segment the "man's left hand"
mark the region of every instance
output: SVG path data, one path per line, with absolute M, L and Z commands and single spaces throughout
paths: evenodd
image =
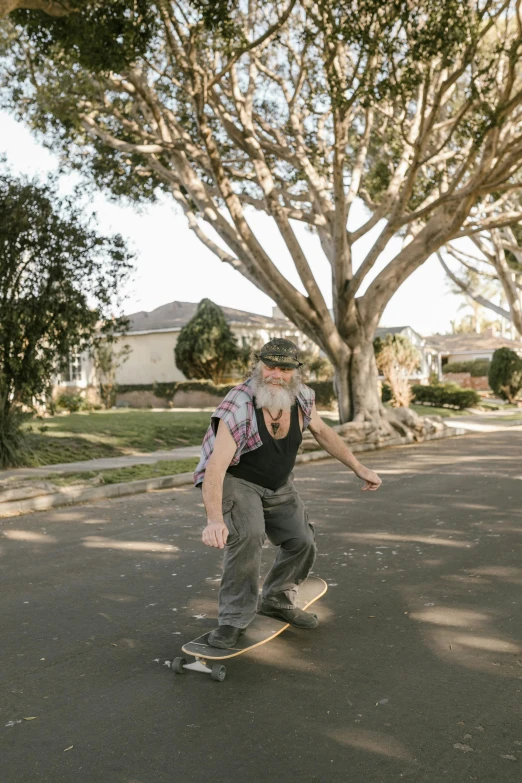
M 368 490 L 373 491 L 377 490 L 382 483 L 382 481 L 377 474 L 373 471 L 361 465 L 360 468 L 354 472 L 359 478 L 365 481 L 365 485 L 361 489 L 363 491 Z

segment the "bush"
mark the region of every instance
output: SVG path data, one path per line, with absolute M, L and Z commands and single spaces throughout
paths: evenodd
M 433 385 L 413 385 L 412 389 L 414 396 L 415 402 L 423 404 L 429 404 L 439 406 L 448 406 L 460 409 L 476 406 L 481 400 L 480 396 L 476 391 L 469 389 L 463 389 L 456 384 L 452 383 L 442 383 Z
M 336 399 L 336 397 L 333 382 L 331 381 L 309 381 L 306 385 L 314 390 L 316 399 L 315 399 L 317 407 L 330 408 Z
M 494 351 L 488 376 L 488 381 L 491 389 L 503 399 L 513 404 L 522 387 L 522 359 L 513 351 L 507 347 L 503 347 Z
M 391 401 L 393 395 L 390 386 L 386 383 L 382 383 L 381 399 L 383 403 L 390 401 Z
M 393 407 L 408 407 L 412 399 L 412 393 L 409 379 L 419 366 L 421 356 L 419 352 L 406 336 L 398 334 L 387 334 L 384 339 L 377 337 L 373 342 L 377 367 L 384 377 L 391 392 L 391 400 Z
M 211 380 L 192 380 L 179 382 L 135 385 L 120 385 L 116 388 L 118 393 L 137 391 L 151 391 L 157 396 L 171 403 L 177 391 L 203 391 L 222 398 L 233 388 L 239 384 L 215 385 Z M 336 398 L 333 381 L 311 381 L 306 384 L 316 392 L 316 404 L 329 409 Z
M 443 368 L 443 373 L 470 373 L 472 377 L 484 377 L 488 376 L 490 361 L 486 359 L 477 359 L 472 361 L 456 362 L 447 363 Z
M 98 410 L 102 408 L 102 406 L 90 403 L 83 398 L 80 393 L 64 392 L 56 399 L 55 408 L 67 410 L 71 413 L 74 413 L 80 411 L 87 411 Z
M 200 391 L 207 392 L 216 396 L 224 397 L 236 384 L 216 385 L 210 380 L 193 380 L 187 381 L 163 383 L 118 385 L 116 390 L 120 395 L 126 392 L 143 391 L 148 391 L 152 392 L 159 398 L 172 402 L 176 392 L 181 391 L 187 392 L 192 391 Z

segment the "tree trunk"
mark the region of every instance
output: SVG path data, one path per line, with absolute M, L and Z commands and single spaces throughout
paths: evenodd
M 378 374 L 373 345 L 373 341 L 369 341 L 361 337 L 350 338 L 349 348 L 350 356 L 346 363 L 335 364 L 334 386 L 339 404 L 339 416 L 340 424 L 351 421 L 362 422 L 367 421 L 379 424 L 384 422 L 385 412 L 380 397 L 378 387 Z

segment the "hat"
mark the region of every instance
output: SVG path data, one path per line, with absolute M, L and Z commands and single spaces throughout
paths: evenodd
M 261 360 L 265 364 L 270 367 L 280 366 L 289 369 L 295 369 L 303 364 L 298 359 L 298 351 L 297 347 L 292 341 L 281 338 L 277 338 L 270 341 L 263 346 L 259 352 L 255 354 L 256 358 Z

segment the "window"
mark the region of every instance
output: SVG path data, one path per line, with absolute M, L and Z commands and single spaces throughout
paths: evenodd
M 75 354 L 70 356 L 68 366 L 63 375 L 62 381 L 66 382 L 79 381 L 82 377 L 82 369 L 81 358 L 79 354 Z

